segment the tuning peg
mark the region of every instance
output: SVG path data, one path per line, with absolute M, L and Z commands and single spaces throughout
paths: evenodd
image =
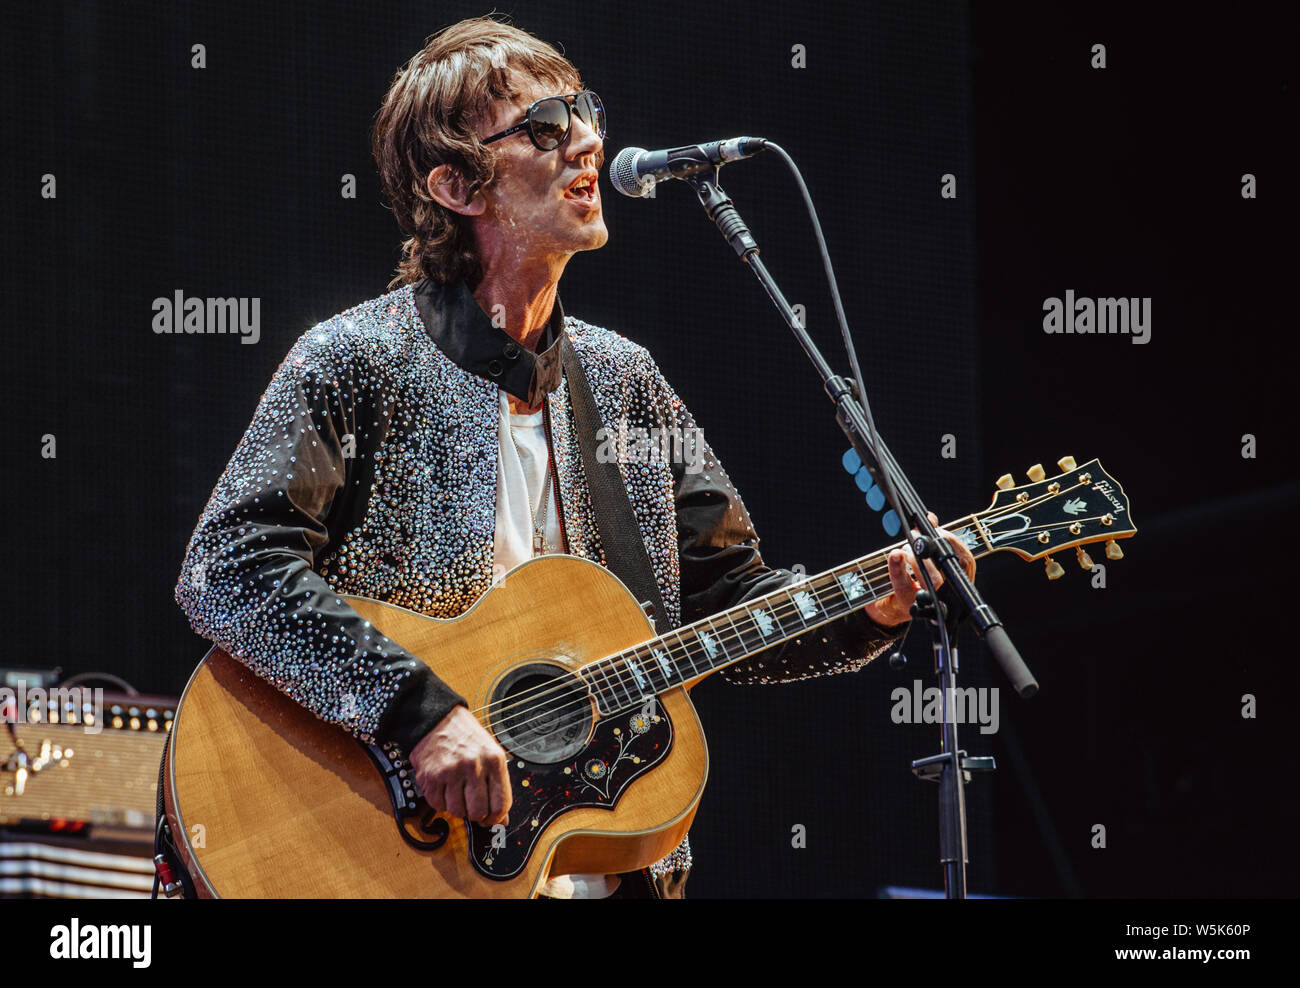
M 1063 567 L 1049 556 L 1045 559 L 1046 567 L 1046 575 L 1049 580 L 1054 580 L 1058 579 L 1063 575 L 1064 571 Z
M 1031 481 L 1036 483 L 1045 479 L 1045 471 L 1041 464 L 1032 465 L 1027 471 L 1027 475 Z
M 1007 473 L 998 478 L 995 485 L 1000 489 L 1005 490 L 1015 486 L 1014 478 L 1011 473 Z
M 1084 550 L 1081 545 L 1076 548 L 1076 557 L 1081 568 L 1085 570 L 1091 570 L 1094 564 L 1088 553 Z
M 1077 465 L 1074 457 L 1068 455 L 1059 459 L 1057 462 L 1058 467 L 1064 472 L 1069 472 L 1076 469 Z
M 1118 560 L 1124 558 L 1123 551 L 1116 541 L 1112 539 L 1105 542 L 1105 549 L 1107 558 L 1113 560 Z

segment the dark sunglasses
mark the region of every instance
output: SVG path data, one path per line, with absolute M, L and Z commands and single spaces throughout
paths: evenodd
M 603 140 L 606 135 L 606 123 L 604 107 L 599 97 L 593 91 L 583 91 L 578 93 L 546 97 L 535 102 L 528 108 L 524 122 L 484 139 L 483 144 L 493 143 L 526 128 L 533 144 L 541 151 L 554 150 L 563 145 L 570 135 L 572 112 L 576 112 L 579 118 Z

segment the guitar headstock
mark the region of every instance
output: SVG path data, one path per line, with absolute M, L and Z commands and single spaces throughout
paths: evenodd
M 1093 563 L 1083 546 L 1104 541 L 1106 557 L 1114 561 L 1124 557 L 1117 540 L 1136 535 L 1128 500 L 1120 484 L 1109 476 L 1096 458 L 1080 466 L 1068 455 L 1057 462 L 1062 473 L 1049 478 L 1040 463 L 1027 470 L 1030 483 L 1017 486 L 1009 473 L 997 480 L 998 491 L 989 509 L 972 517 L 972 524 L 962 533 L 971 549 L 989 552 L 1009 550 L 1030 561 L 1046 557 L 1047 577 L 1057 580 L 1065 571 L 1050 555 L 1073 547 L 1079 566 L 1090 571 Z

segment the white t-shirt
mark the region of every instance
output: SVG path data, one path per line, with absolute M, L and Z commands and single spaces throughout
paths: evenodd
M 510 413 L 508 392 L 500 389 L 499 462 L 494 560 L 494 579 L 533 557 L 534 513 L 545 479 L 548 462 L 548 452 L 542 410 L 527 415 Z M 555 492 L 556 478 L 552 475 L 547 501 L 544 532 L 547 545 L 554 552 L 562 551 L 561 538 Z
M 511 414 L 508 393 L 500 389 L 499 461 L 494 560 L 494 576 L 499 577 L 516 566 L 533 557 L 534 513 L 544 485 L 548 460 L 548 449 L 542 410 L 532 414 Z M 609 897 L 618 887 L 620 880 L 617 875 L 576 874 L 553 877 L 540 891 L 547 896 L 566 899 Z M 547 545 L 553 553 L 562 551 L 562 546 L 555 492 L 556 477 L 552 474 L 546 511 L 544 532 Z

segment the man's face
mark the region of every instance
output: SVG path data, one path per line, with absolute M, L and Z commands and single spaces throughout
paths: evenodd
M 600 248 L 608 239 L 599 192 L 594 180 L 587 196 L 570 192 L 576 180 L 594 179 L 604 159 L 602 139 L 573 112 L 566 142 L 557 150 L 539 151 L 525 129 L 489 145 L 497 154 L 495 182 L 480 193 L 487 203 L 483 214 L 473 220 L 480 253 L 486 267 L 506 259 L 517 265 L 558 262 L 561 267 L 575 252 Z M 491 118 L 481 121 L 477 130 L 482 139 L 522 122 L 530 105 L 539 98 L 570 92 L 525 79 L 520 81 L 520 96 L 514 101 L 499 101 Z

